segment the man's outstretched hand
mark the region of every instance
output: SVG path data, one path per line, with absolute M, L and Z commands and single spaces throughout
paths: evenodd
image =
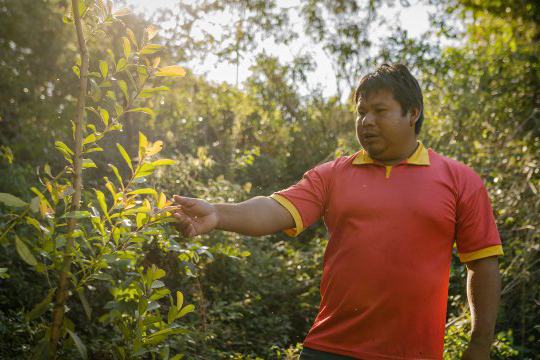
M 172 212 L 172 216 L 178 220 L 176 227 L 184 236 L 191 237 L 207 233 L 213 230 L 217 227 L 219 219 L 219 215 L 215 206 L 204 200 L 173 195 L 175 202 L 179 205 L 177 209 Z
M 212 204 L 204 200 L 174 195 L 174 199 L 177 204 L 171 211 L 172 215 L 177 221 L 176 228 L 185 236 L 191 237 L 207 233 L 215 229 L 233 232 L 249 236 L 262 236 L 274 233 L 278 231 L 294 227 L 295 221 L 287 209 L 271 198 L 262 196 L 255 197 L 241 203 L 229 204 Z

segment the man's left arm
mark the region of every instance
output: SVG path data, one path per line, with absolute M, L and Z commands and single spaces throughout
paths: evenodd
M 472 324 L 471 340 L 467 349 L 462 356 L 462 360 L 488 360 L 490 357 L 490 351 L 493 340 L 498 307 L 500 298 L 501 284 L 499 268 L 497 256 L 492 256 L 466 262 L 468 272 L 467 291 L 468 301 L 471 314 Z

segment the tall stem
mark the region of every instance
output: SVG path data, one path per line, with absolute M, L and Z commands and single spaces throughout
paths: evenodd
M 74 192 L 71 203 L 71 211 L 75 211 L 79 210 L 82 190 L 82 151 L 84 112 L 87 88 L 87 77 L 89 62 L 89 56 L 84 36 L 77 0 L 72 0 L 73 17 L 77 35 L 79 51 L 81 56 L 81 64 L 79 86 L 79 92 L 77 102 L 77 110 L 75 126 L 75 144 L 73 162 L 73 173 L 72 184 Z M 68 237 L 64 252 L 63 263 L 60 276 L 52 320 L 50 340 L 52 359 L 56 359 L 58 344 L 61 332 L 64 312 L 64 305 L 68 296 L 68 280 L 71 268 L 74 237 Z M 76 227 L 78 221 L 74 218 L 68 218 L 68 234 L 72 234 Z

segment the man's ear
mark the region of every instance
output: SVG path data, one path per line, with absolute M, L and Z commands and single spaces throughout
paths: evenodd
M 416 123 L 419 118 L 420 114 L 420 112 L 419 108 L 412 106 L 411 106 L 409 110 L 410 122 L 410 127 L 414 127 Z

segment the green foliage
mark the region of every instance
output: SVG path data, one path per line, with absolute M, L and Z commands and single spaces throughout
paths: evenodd
M 319 87 L 300 97 L 314 69 L 313 59 L 302 53 L 289 63 L 259 53 L 244 87 L 216 84 L 174 65 L 192 58 L 202 61 L 212 50 L 222 60 L 238 64 L 244 55 L 255 52 L 260 40 L 268 37 L 285 44 L 298 36 L 290 25 L 291 16 L 272 1 L 179 3 L 177 11 L 156 13 L 158 21 L 173 20 L 176 28 L 158 34 L 158 29 L 125 9 L 114 10 L 100 1 L 80 1 L 91 59 L 82 143 L 84 185 L 80 210 L 69 209 L 74 190 L 71 178 L 75 150 L 72 128 L 67 123 L 76 116 L 76 86 L 82 74 L 82 62 L 77 58 L 72 16 L 64 1 L 0 0 L 0 51 L 5 55 L 0 62 L 0 153 L 3 175 L 0 180 L 0 357 L 46 356 L 51 312 L 64 253 L 70 238 L 74 243 L 67 317 L 63 324 L 61 358 L 81 358 L 86 351 L 88 358 L 175 358 L 294 359 L 316 313 L 322 258 L 327 236 L 320 222 L 293 240 L 279 233 L 261 240 L 218 232 L 192 239 L 180 238 L 166 223 L 172 193 L 204 198 L 216 202 L 235 202 L 257 195 L 266 195 L 293 184 L 315 164 L 357 151 L 350 104 L 341 104 L 342 95 L 324 99 Z M 340 93 L 346 94 L 365 70 L 382 61 L 406 63 L 421 80 L 427 114 L 421 140 L 437 151 L 471 165 L 486 181 L 506 253 L 501 259 L 503 294 L 492 357 L 496 359 L 533 358 L 540 350 L 538 329 L 540 282 L 538 270 L 539 118 L 538 7 L 531 2 L 463 1 L 438 1 L 431 37 L 412 39 L 398 28 L 374 57 L 368 25 L 376 24 L 379 2 L 341 1 L 337 2 L 301 1 L 301 16 L 308 34 L 324 46 L 341 82 Z M 466 316 L 465 269 L 454 255 L 450 279 L 445 359 L 457 359 L 468 342 L 470 319 Z M 230 11 L 236 15 L 219 40 L 201 28 L 202 38 L 188 37 L 207 14 Z M 67 220 L 78 220 L 73 233 L 67 233 Z M 46 34 L 47 42 L 33 34 Z
M 122 129 L 121 118 L 130 112 L 143 112 L 153 116 L 152 109 L 133 106 L 146 84 L 156 76 L 182 77 L 185 73 L 179 66 L 159 68 L 157 61 L 152 62 L 146 57 L 161 48 L 153 45 L 150 52 L 147 43 L 158 30 L 154 27 L 148 27 L 139 51 L 137 42 L 132 52 L 130 41 L 124 37 L 124 57 L 117 62 L 111 57 L 113 72 L 109 72 L 108 61 L 99 60 L 100 72 L 89 72 L 90 92 L 88 96 L 95 104 L 82 109 L 90 121 L 90 114 L 95 114 L 103 125 L 89 123 L 81 132 L 75 128 L 85 124 L 74 124 L 73 134 L 75 142 L 81 141 L 82 148 L 74 150 L 59 139 L 54 143 L 67 162 L 63 171 L 53 176 L 49 165 L 44 166 L 44 173 L 40 177 L 41 188 L 30 188 L 36 196 L 30 204 L 8 193 L 0 193 L 0 201 L 9 207 L 23 208 L 22 213 L 14 216 L 2 234 L 2 239 L 11 231 L 19 257 L 36 271 L 54 279 L 63 276 L 67 256 L 73 259 L 73 265 L 69 272 L 70 283 L 77 292 L 87 317 L 91 319 L 92 310 L 84 291 L 95 281 L 112 279 L 109 271 L 118 267 L 128 272 L 140 266 L 142 244 L 164 234 L 164 224 L 170 221 L 170 202 L 163 193 L 159 194 L 154 190 L 137 188 L 159 166 L 174 164 L 170 159 L 153 159 L 162 149 L 162 141 L 150 143 L 144 134 L 140 133 L 136 167 L 124 147 L 116 145 L 132 172 L 125 182 L 116 169 L 117 185 L 105 178 L 105 187 L 110 193 L 109 200 L 99 189 L 94 189 L 95 197 L 85 191 L 81 205 L 70 205 L 80 189 L 73 188 L 77 170 L 75 158 L 83 156 L 82 169 L 97 168 L 96 162 L 86 156 L 103 150 L 98 144 L 109 132 Z M 139 285 L 137 314 L 128 314 L 136 319 L 137 325 L 132 335 L 124 338 L 128 350 L 119 350 L 123 359 L 154 351 L 167 336 L 185 331 L 176 328 L 175 320 L 194 310 L 193 304 L 182 308 L 182 294 L 177 292 L 177 304 L 169 310 L 167 324 L 146 319 L 147 312 L 155 317 L 161 316 L 157 300 L 171 292 L 159 279 L 166 273 L 154 266 L 143 276 L 144 283 Z M 79 8 L 91 34 L 101 32 L 119 16 L 127 15 L 126 9 L 115 12 L 103 3 L 89 4 L 79 0 Z M 75 346 L 81 357 L 88 358 L 87 348 L 75 330 L 72 321 L 64 317 L 61 337 L 65 339 L 65 347 Z M 26 316 L 27 321 L 35 320 L 44 314 L 53 300 L 55 288 L 50 288 L 47 294 Z M 55 330 L 53 323 L 36 349 L 36 353 L 47 355 L 49 338 Z M 102 89 L 113 88 L 115 82 L 126 97 L 124 105 L 118 103 L 114 92 L 109 90 L 105 101 Z M 85 79 L 86 69 L 74 66 L 77 77 Z M 112 323 L 122 330 L 127 325 L 113 317 Z M 71 23 L 73 19 L 64 18 L 64 22 Z M 80 132 L 85 139 L 76 139 Z M 123 80 L 116 80 L 124 76 L 130 84 Z M 150 95 L 157 92 L 150 87 Z M 68 178 L 68 174 L 75 174 L 73 179 Z M 134 40 L 135 36 L 129 31 L 130 37 Z
M 112 287 L 111 289 L 114 299 L 105 305 L 106 309 L 110 309 L 108 313 L 100 317 L 100 322 L 104 325 L 115 324 L 114 329 L 120 333 L 125 346 L 116 346 L 115 350 L 120 359 L 124 359 L 142 355 L 150 351 L 166 340 L 170 336 L 185 333 L 187 330 L 174 321 L 193 311 L 195 306 L 191 305 L 183 306 L 183 295 L 180 291 L 176 291 L 176 298 L 172 297 L 170 291 L 160 279 L 165 276 L 165 272 L 154 265 L 145 272 L 135 274 L 122 283 L 120 287 Z M 166 318 L 162 318 L 166 311 L 159 311 L 161 304 L 157 301 L 167 296 L 169 303 Z

